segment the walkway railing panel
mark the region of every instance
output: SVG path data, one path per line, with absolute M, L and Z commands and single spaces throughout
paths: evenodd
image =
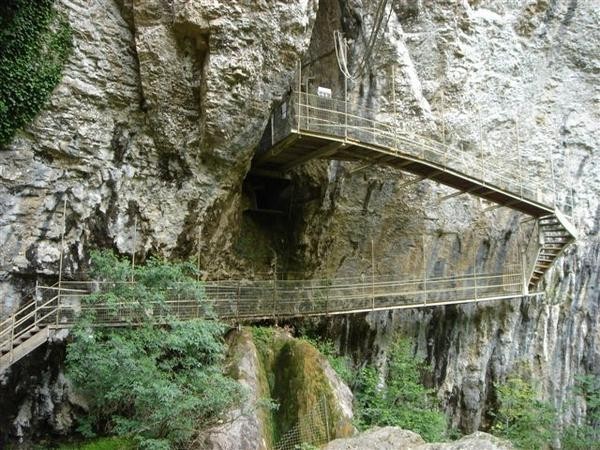
M 414 124 L 400 123 L 395 119 L 372 110 L 349 102 L 304 93 L 300 94 L 296 93 L 291 96 L 290 121 L 299 132 L 309 132 L 332 136 L 337 138 L 375 146 L 393 154 L 406 155 L 458 172 L 478 181 L 483 185 L 499 188 L 515 196 L 547 205 L 552 205 L 555 200 L 553 183 L 539 181 L 531 177 L 522 167 L 509 163 L 510 157 L 485 158 L 481 153 L 483 149 L 464 150 L 456 146 L 451 146 L 419 134 L 424 128 Z
M 408 276 L 401 278 L 386 276 L 364 276 L 333 279 L 288 280 L 250 280 L 201 282 L 201 288 L 188 289 L 188 285 L 176 285 L 161 291 L 161 301 L 136 300 L 135 296 L 140 286 L 133 282 L 62 282 L 60 286 L 40 287 L 34 302 L 27 305 L 0 324 L 0 350 L 11 352 L 21 343 L 46 328 L 69 328 L 83 316 L 91 315 L 94 326 L 130 326 L 147 322 L 166 323 L 173 319 L 219 318 L 225 320 L 244 321 L 330 315 L 484 301 L 518 297 L 523 294 L 522 272 L 501 273 L 472 273 L 459 276 L 433 277 L 422 280 Z M 114 288 L 121 292 L 122 298 L 114 294 Z M 196 298 L 187 295 L 194 291 Z
M 433 277 L 425 280 L 412 278 L 397 280 L 387 277 L 361 277 L 338 279 L 304 280 L 268 280 L 208 281 L 203 284 L 203 297 L 198 300 L 178 296 L 176 289 L 165 294 L 166 301 L 162 303 L 146 303 L 134 304 L 122 302 L 90 304 L 79 294 L 61 295 L 61 304 L 56 321 L 60 324 L 71 323 L 82 312 L 94 312 L 95 320 L 103 324 L 139 322 L 149 318 L 165 318 L 169 316 L 181 319 L 204 317 L 212 315 L 219 318 L 247 320 L 261 318 L 277 318 L 350 313 L 354 312 L 472 301 L 495 297 L 518 296 L 522 294 L 522 274 L 518 272 L 510 273 L 475 273 L 454 277 Z M 95 283 L 96 292 L 102 292 L 102 284 Z

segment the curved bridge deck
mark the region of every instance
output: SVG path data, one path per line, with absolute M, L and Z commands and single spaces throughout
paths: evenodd
M 541 183 L 533 179 L 523 167 L 509 163 L 506 159 L 495 158 L 494 164 L 477 154 L 479 150 L 467 151 L 427 138 L 392 120 L 377 119 L 382 115 L 372 110 L 339 100 L 302 93 L 294 93 L 282 106 L 274 111 L 259 150 L 253 162 L 254 168 L 267 171 L 284 172 L 313 159 L 357 161 L 390 166 L 417 175 L 419 180 L 430 179 L 456 189 L 533 216 L 539 217 L 554 213 L 554 188 L 552 183 Z

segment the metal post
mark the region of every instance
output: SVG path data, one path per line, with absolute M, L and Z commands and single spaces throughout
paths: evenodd
M 394 148 L 397 152 L 399 147 L 398 138 L 398 126 L 397 109 L 396 100 L 395 77 L 395 63 L 392 66 L 392 102 L 393 106 L 394 124 Z
M 392 67 L 392 100 L 393 108 L 394 120 L 396 120 L 397 114 L 396 102 L 395 81 L 395 64 L 393 64 Z
M 240 321 L 240 312 L 239 310 L 240 306 L 241 286 L 241 281 L 238 281 L 237 286 L 236 308 L 236 318 L 238 325 Z
M 372 269 L 372 310 L 374 309 L 375 303 L 375 270 L 374 249 L 374 242 L 372 238 L 371 240 L 371 249 Z
M 427 288 L 427 272 L 426 251 L 426 247 L 425 234 L 422 234 L 422 255 L 423 262 L 422 266 L 423 272 L 423 290 L 424 300 L 423 302 L 426 306 L 428 297 Z
M 63 203 L 63 209 L 61 241 L 61 247 L 59 265 L 59 271 L 58 292 L 57 301 L 56 324 L 58 325 L 59 321 L 61 301 L 62 279 L 63 266 L 64 250 L 64 236 L 66 232 L 66 206 L 67 200 L 65 195 Z
M 519 131 L 518 118 L 514 118 L 515 125 L 516 143 L 519 165 L 519 175 L 520 193 L 522 199 L 523 197 L 523 168 L 521 151 L 520 144 L 520 138 Z
M 137 217 L 135 217 L 134 220 L 134 232 L 133 236 L 132 253 L 132 267 L 131 278 L 131 282 L 134 283 L 135 259 L 136 250 L 137 230 Z
M 444 92 L 442 89 L 441 94 L 441 104 L 442 124 L 442 141 L 445 146 L 446 143 L 446 137 L 445 116 L 445 99 Z
M 36 281 L 34 295 L 34 327 L 37 327 L 38 319 L 38 295 L 39 281 L 36 277 Z
M 298 130 L 296 131 L 300 132 L 301 114 L 301 96 L 302 74 L 302 63 L 301 59 L 299 59 L 298 64 L 298 84 L 297 88 L 298 92 L 298 100 L 297 109 L 295 112 L 297 116 L 297 121 L 298 125 L 297 126 Z
M 16 314 L 13 314 L 12 317 L 11 332 L 9 348 L 10 353 L 9 362 L 12 363 L 14 355 L 13 351 L 14 345 L 14 334 L 15 328 Z
M 550 156 L 552 185 L 553 193 L 553 205 L 556 210 L 557 202 L 557 197 L 556 199 L 557 194 L 556 187 L 555 177 L 554 162 L 553 153 L 551 150 Z
M 522 283 L 522 293 L 524 296 L 528 294 L 528 283 L 526 271 L 527 264 L 526 257 L 526 248 L 522 248 L 524 249 L 521 249 L 521 261 Z
M 344 74 L 344 137 L 347 142 L 348 134 L 348 96 L 347 92 L 348 90 L 347 83 L 348 79 Z
M 474 297 L 476 301 L 478 296 L 477 287 L 477 253 L 475 249 L 474 254 L 474 264 L 473 269 L 474 289 Z
M 329 290 L 330 280 L 328 276 L 326 280 L 325 293 L 326 297 L 325 312 L 326 316 L 328 316 L 329 308 L 329 304 L 328 306 L 329 300 Z
M 274 261 L 274 265 L 273 290 L 273 317 L 275 324 L 276 326 L 277 324 L 277 313 L 276 309 L 277 305 L 277 285 L 276 287 L 277 279 L 277 259 L 276 257 Z
M 198 283 L 200 281 L 201 265 L 201 261 L 202 241 L 202 225 L 200 225 L 198 233 L 198 243 L 197 264 L 197 279 Z
M 330 440 L 329 421 L 329 416 L 327 400 L 325 396 L 322 397 L 324 403 L 324 407 L 326 426 L 326 437 L 328 443 Z
M 481 118 L 481 113 L 479 105 L 478 107 L 478 117 L 479 139 L 480 150 L 481 168 L 481 178 L 485 183 L 485 170 L 484 159 L 483 138 L 483 134 Z

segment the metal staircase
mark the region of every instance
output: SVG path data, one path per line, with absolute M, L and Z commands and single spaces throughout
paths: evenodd
M 577 239 L 577 231 L 571 224 L 568 218 L 557 210 L 553 214 L 544 216 L 539 218 L 537 224 L 538 234 L 537 238 L 538 242 L 538 246 L 531 273 L 528 285 L 529 290 L 533 290 L 539 285 L 545 274 L 568 245 Z
M 65 327 L 64 319 L 73 315 L 72 307 L 68 307 L 72 299 L 79 298 L 90 290 L 80 288 L 82 284 L 78 283 L 66 289 L 60 288 L 56 285 L 36 288 L 34 298 L 19 309 L 11 316 L 0 323 L 0 374 L 13 364 L 29 354 L 53 337 L 58 330 Z M 50 297 L 48 300 L 43 297 Z

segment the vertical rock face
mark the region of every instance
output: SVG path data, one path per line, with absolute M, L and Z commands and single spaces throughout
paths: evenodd
M 186 255 L 196 251 L 198 240 L 204 240 L 203 252 L 218 244 L 221 251 L 231 245 L 243 179 L 273 101 L 287 89 L 300 53 L 308 46 L 316 5 L 312 0 L 271 4 L 264 2 L 160 1 L 97 1 L 66 0 L 57 6 L 67 16 L 74 32 L 74 52 L 45 111 L 0 154 L 2 167 L 0 240 L 2 280 L 0 293 L 5 312 L 17 307 L 20 285 L 42 274 L 55 275 L 58 269 L 63 201 L 66 201 L 66 273 L 78 272 L 90 246 L 110 246 L 121 252 L 145 254 Z M 137 223 L 137 242 L 132 242 Z M 226 260 L 225 252 L 214 252 Z
M 231 1 L 102 0 L 61 0 L 59 4 L 74 30 L 74 52 L 45 111 L 0 152 L 0 302 L 5 314 L 13 310 L 37 277 L 51 280 L 58 274 L 63 203 L 66 199 L 65 267 L 68 276 L 84 269 L 88 249 L 108 246 L 126 254 L 185 257 L 200 251 L 204 267 L 213 274 L 234 273 L 250 275 L 251 265 L 235 248 L 248 231 L 241 226 L 242 183 L 273 103 L 293 84 L 295 64 L 302 54 L 309 89 L 328 85 L 336 96 L 343 96 L 344 81 L 337 67 L 331 32 L 340 28 L 350 40 L 350 67 L 354 70 L 373 26 L 374 1 L 349 0 Z M 417 337 L 417 350 L 434 364 L 434 383 L 454 422 L 468 432 L 486 425 L 486 411 L 494 402 L 492 385 L 524 361 L 550 400 L 567 406 L 567 420 L 584 413 L 585 404 L 565 405 L 576 373 L 600 373 L 598 268 L 600 257 L 596 236 L 600 227 L 598 143 L 600 139 L 600 14 L 594 0 L 456 1 L 396 0 L 366 71 L 347 85 L 350 99 L 399 117 L 431 135 L 485 156 L 484 170 L 507 158 L 536 179 L 549 179 L 552 164 L 560 202 L 572 190 L 576 200 L 574 216 L 583 238 L 564 255 L 547 278 L 546 297 L 487 305 L 370 315 L 365 319 L 371 335 L 357 339 L 354 330 L 365 328 L 364 317 L 332 323 L 336 336 L 348 349 L 366 351 L 373 343 L 377 358 L 385 355 L 386 343 L 398 328 Z M 515 256 L 519 239 L 527 236 L 528 225 L 518 226 L 523 217 L 504 209 L 484 211 L 489 206 L 467 195 L 441 201 L 451 191 L 428 181 L 407 186 L 409 176 L 388 168 L 373 166 L 357 171 L 354 163 L 312 162 L 293 174 L 297 188 L 291 219 L 270 242 L 285 240 L 286 245 L 259 249 L 267 267 L 278 257 L 295 270 L 326 276 L 366 274 L 437 274 L 474 269 L 498 271 Z M 244 218 L 253 230 L 271 233 L 259 220 Z
M 582 233 L 579 242 L 564 255 L 547 278 L 545 297 L 477 306 L 370 315 L 367 320 L 374 335 L 368 339 L 357 339 L 354 334 L 364 336 L 360 319 L 332 326 L 335 336 L 351 350 L 375 348 L 375 357 L 384 360 L 386 344 L 398 330 L 416 337 L 418 352 L 428 357 L 435 369 L 433 382 L 454 423 L 469 432 L 488 425 L 486 411 L 495 404 L 493 385 L 514 370 L 526 370 L 539 385 L 544 396 L 565 409 L 567 421 L 583 412 L 584 404 L 570 405 L 575 374 L 600 372 L 598 361 L 599 323 L 595 270 L 589 268 L 598 262 L 597 244 L 599 179 L 596 174 L 598 163 L 600 76 L 597 53 L 589 44 L 600 40 L 598 11 L 588 2 L 493 2 L 396 2 L 381 47 L 370 68 L 370 76 L 350 84 L 350 96 L 368 105 L 394 111 L 409 122 L 425 123 L 437 137 L 484 155 L 483 170 L 509 158 L 532 179 L 551 180 L 553 169 L 560 204 L 571 191 L 575 198 L 574 220 Z M 439 197 L 451 192 L 427 182 L 406 188 L 401 174 L 376 167 L 352 173 L 352 164 L 331 164 L 320 176 L 329 178 L 322 204 L 306 207 L 307 219 L 301 248 L 304 264 L 334 274 L 363 272 L 368 275 L 373 265 L 376 273 L 424 273 L 440 275 L 451 270 L 500 270 L 515 256 L 519 239 L 527 239 L 527 225 L 518 227 L 523 218 L 506 210 L 484 211 L 488 206 L 466 196 L 444 201 Z M 348 35 L 358 28 L 364 36 L 367 20 L 346 29 Z M 351 12 L 359 6 L 347 2 Z M 375 255 L 371 262 L 371 244 Z

